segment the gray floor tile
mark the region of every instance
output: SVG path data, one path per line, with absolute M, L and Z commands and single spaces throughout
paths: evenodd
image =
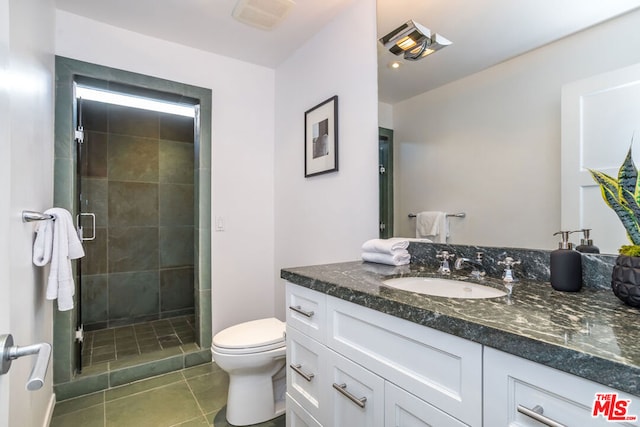
M 106 402 L 106 427 L 168 427 L 197 418 L 201 412 L 186 383 L 180 382 L 133 395 L 129 397 Z
M 59 416 L 54 416 L 51 421 L 50 427 L 105 427 L 104 404 L 94 406 L 90 407 Z

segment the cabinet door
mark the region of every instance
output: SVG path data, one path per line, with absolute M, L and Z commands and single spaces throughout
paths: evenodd
M 326 295 L 303 287 L 287 283 L 286 286 L 286 302 L 287 306 L 286 321 L 288 326 L 294 327 L 306 335 L 322 343 L 325 343 L 325 303 Z
M 429 403 L 471 426 L 480 426 L 482 422 L 482 346 L 476 343 L 339 299 L 327 296 L 327 344 L 331 348 Z
M 607 426 L 640 426 L 639 421 L 619 422 L 612 423 L 604 415 L 606 404 L 602 402 L 602 409 L 596 417 L 592 416 L 596 394 L 614 396 L 618 401 L 629 400 L 627 416 L 640 416 L 640 398 L 614 390 L 603 385 L 527 360 L 489 348 L 485 348 L 484 357 L 484 426 L 492 426 L 537 427 L 543 425 L 557 425 L 586 427 Z M 546 424 L 534 420 L 541 415 L 548 420 Z M 615 416 L 612 410 L 611 415 Z
M 385 386 L 385 427 L 427 427 L 431 426 L 444 427 L 465 427 L 466 424 L 437 409 L 426 402 L 390 383 L 386 381 Z
M 289 427 L 322 427 L 322 425 L 314 418 L 294 399 L 287 393 L 286 426 Z
M 287 392 L 314 417 L 319 418 L 326 405 L 321 396 L 325 391 L 326 382 L 324 378 L 326 369 L 321 369 L 326 363 L 326 347 L 295 329 L 287 326 Z
M 384 423 L 384 380 L 380 377 L 334 352 L 327 349 L 328 358 L 329 380 L 327 386 L 329 407 L 323 424 L 333 427 L 382 427 Z

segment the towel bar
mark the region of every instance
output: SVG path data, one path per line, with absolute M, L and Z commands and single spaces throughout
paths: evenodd
M 54 216 L 47 214 L 40 213 L 35 211 L 23 210 L 22 213 L 22 221 L 25 222 L 30 222 L 48 220 L 54 220 L 55 218 Z
M 452 214 L 446 214 L 447 217 L 453 217 L 462 218 L 466 217 L 466 213 L 462 212 L 458 213 Z M 410 218 L 414 218 L 418 215 L 411 213 L 409 213 L 408 216 Z

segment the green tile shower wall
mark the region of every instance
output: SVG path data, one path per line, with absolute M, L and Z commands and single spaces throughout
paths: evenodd
M 83 79 L 98 79 L 107 87 L 116 87 L 122 84 L 135 86 L 142 91 L 153 90 L 172 95 L 174 101 L 187 100 L 197 100 L 200 113 L 196 127 L 194 172 L 197 191 L 195 195 L 196 216 L 193 252 L 194 259 L 195 306 L 198 322 L 198 339 L 200 347 L 184 354 L 184 365 L 190 366 L 210 360 L 211 328 L 211 223 L 211 130 L 212 90 L 79 61 L 70 58 L 56 57 L 56 92 L 54 182 L 54 205 L 75 212 L 75 149 L 73 124 L 75 120 L 73 93 L 73 82 Z M 74 394 L 91 389 L 103 389 L 109 384 L 74 374 L 75 359 L 74 342 L 76 317 L 75 312 L 56 312 L 54 317 L 53 378 L 57 390 L 79 389 Z M 103 150 L 103 154 L 94 156 L 94 162 L 83 166 L 90 169 L 95 177 L 106 177 L 107 142 L 94 135 L 93 151 Z M 103 223 L 98 220 L 97 238 L 106 241 L 107 207 L 103 204 L 91 208 L 102 213 Z M 184 150 L 185 146 L 175 146 L 175 140 L 181 140 L 161 125 L 159 132 L 161 144 L 172 144 L 175 151 Z M 98 283 L 90 284 L 87 293 L 94 293 L 94 298 L 102 308 L 109 297 Z M 104 257 L 102 263 L 92 263 L 96 281 L 106 280 L 108 262 Z M 165 169 L 169 178 L 159 177 L 161 184 L 166 179 L 176 184 L 184 184 L 189 177 Z M 95 247 L 87 251 L 87 256 L 100 257 L 107 247 Z M 161 251 L 159 263 L 164 266 L 163 262 L 182 262 Z M 102 132 L 107 132 L 107 124 L 105 120 L 90 125 Z M 171 154 L 167 151 L 165 156 L 161 154 L 159 160 L 161 164 Z M 180 232 L 167 225 L 165 233 Z M 101 313 L 97 312 L 91 321 L 101 317 Z M 173 132 L 179 132 L 180 126 L 176 126 Z M 78 387 L 73 386 L 79 380 Z
M 96 240 L 86 242 L 87 257 L 83 262 L 83 278 L 88 281 L 88 292 L 82 292 L 82 315 L 86 330 L 96 329 L 195 312 L 194 283 L 194 119 L 126 107 L 107 105 L 92 101 L 83 101 L 85 140 L 81 170 L 84 198 L 89 202 L 84 211 L 96 213 Z M 91 224 L 86 224 L 86 230 L 92 230 Z

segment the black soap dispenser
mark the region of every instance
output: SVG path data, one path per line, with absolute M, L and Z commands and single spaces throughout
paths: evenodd
M 553 234 L 556 235 L 560 234 L 562 239 L 559 245 L 559 249 L 552 251 L 550 255 L 550 276 L 551 286 L 557 291 L 576 292 L 580 290 L 582 286 L 582 261 L 580 253 L 572 249 L 572 244 L 568 242 L 570 231 L 560 231 Z
M 592 253 L 599 254 L 600 252 L 599 248 L 593 245 L 593 241 L 590 237 L 590 233 L 591 229 L 582 229 L 575 232 L 583 232 L 583 238 L 581 238 L 581 244 L 576 247 L 576 251 L 584 253 Z

